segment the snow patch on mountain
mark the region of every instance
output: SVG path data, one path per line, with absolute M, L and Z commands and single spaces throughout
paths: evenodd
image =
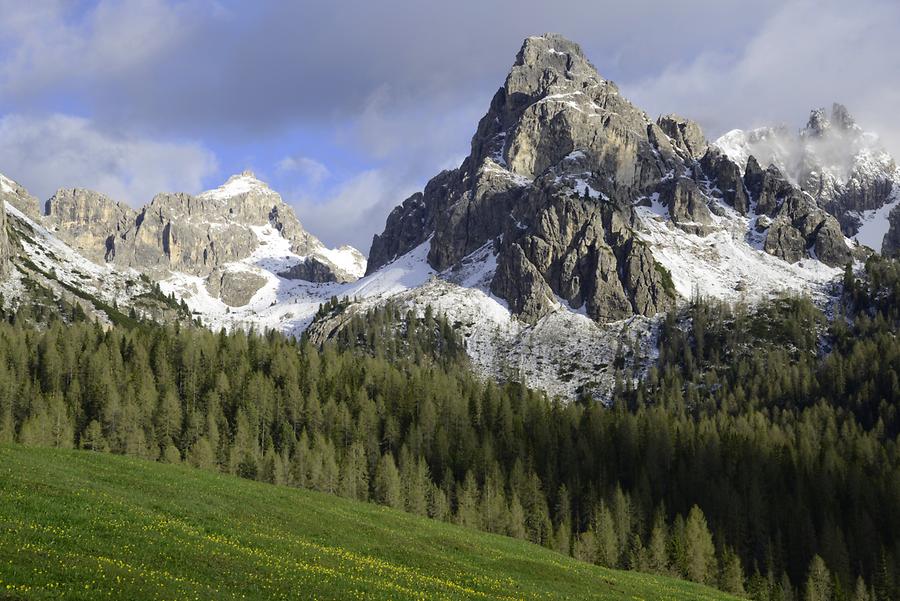
M 657 212 L 658 207 L 636 207 L 643 226 L 637 232 L 641 239 L 650 245 L 654 258 L 670 272 L 677 293 L 684 299 L 689 299 L 696 294 L 729 301 L 756 301 L 782 294 L 809 294 L 814 297 L 825 298 L 828 294 L 828 284 L 842 271 L 812 259 L 806 259 L 790 264 L 763 251 L 752 227 L 754 216 L 744 217 L 725 205 L 720 205 L 723 215 L 712 215 L 717 227 L 705 236 L 688 233 L 661 217 Z
M 243 307 L 230 307 L 210 294 L 203 278 L 176 272 L 159 283 L 163 291 L 185 301 L 191 311 L 206 325 L 214 329 L 252 328 L 277 330 L 287 334 L 299 334 L 309 325 L 321 304 L 333 297 L 366 298 L 385 298 L 423 284 L 435 273 L 427 264 L 429 246 L 427 242 L 371 275 L 351 283 L 319 283 L 283 278 L 277 273 L 306 258 L 292 253 L 290 243 L 270 226 L 255 226 L 254 230 L 260 242 L 258 248 L 246 259 L 224 265 L 226 270 L 252 272 L 265 278 L 266 282 Z
M 335 265 L 355 278 L 360 278 L 364 276 L 366 269 L 366 261 L 364 256 L 356 249 L 346 244 L 334 249 L 330 249 L 324 246 L 315 253 L 321 256 Z
M 256 178 L 255 174 L 250 171 L 245 171 L 240 174 L 233 175 L 222 185 L 214 189 L 203 192 L 198 195 L 198 198 L 223 201 L 240 195 L 255 191 L 263 193 L 277 194 L 269 188 L 267 184 Z
M 861 223 L 859 230 L 854 239 L 880 253 L 884 238 L 890 229 L 889 215 L 894 208 L 900 204 L 900 176 L 895 181 L 895 187 L 890 201 L 878 209 L 856 213 Z

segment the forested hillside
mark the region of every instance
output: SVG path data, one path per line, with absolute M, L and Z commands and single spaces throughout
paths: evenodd
M 896 600 L 900 537 L 900 450 L 897 446 L 900 351 L 898 339 L 899 264 L 872 259 L 862 277 L 846 276 L 844 296 L 829 319 L 805 299 L 786 298 L 749 310 L 695 300 L 685 311 L 669 315 L 662 327 L 659 364 L 642 382 L 621 371 L 617 397 L 610 407 L 591 402 L 564 404 L 510 382 L 502 386 L 473 377 L 450 324 L 429 312 L 423 318 L 391 305 L 356 321 L 338 339 L 319 348 L 272 333 L 214 333 L 201 329 L 125 323 L 105 330 L 63 310 L 67 323 L 52 314 L 39 327 L 21 315 L 7 315 L 0 327 L 0 442 L 83 448 L 194 466 L 376 502 L 467 526 L 529 540 L 596 564 L 679 576 L 759 600 Z

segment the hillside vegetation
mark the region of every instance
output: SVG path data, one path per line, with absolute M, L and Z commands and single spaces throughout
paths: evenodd
M 203 328 L 121 324 L 104 329 L 73 314 L 68 324 L 51 314 L 38 325 L 19 311 L 0 322 L 0 443 L 86 449 L 174 463 L 376 503 L 418 515 L 531 542 L 596 565 L 684 578 L 758 601 L 798 601 L 811 590 L 826 590 L 815 601 L 895 601 L 900 593 L 900 444 L 900 377 L 900 265 L 872 259 L 861 274 L 846 273 L 844 295 L 827 316 L 807 300 L 786 298 L 751 308 L 698 301 L 662 321 L 658 362 L 644 375 L 616 360 L 618 383 L 612 407 L 586 399 L 565 405 L 515 383 L 484 382 L 469 370 L 452 325 L 440 315 L 415 316 L 390 305 L 358 319 L 322 347 L 271 333 L 213 333 Z
M 519 540 L 482 533 L 375 505 L 347 500 L 320 493 L 270 485 L 194 469 L 93 452 L 2 446 L 0 450 L 0 599 L 461 599 L 727 600 L 734 598 L 697 584 L 662 577 L 603 569 Z

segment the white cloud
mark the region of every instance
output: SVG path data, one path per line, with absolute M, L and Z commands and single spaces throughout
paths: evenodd
M 289 156 L 283 158 L 276 163 L 276 170 L 280 173 L 284 174 L 291 173 L 297 173 L 312 187 L 317 186 L 330 176 L 330 171 L 324 164 L 314 159 L 302 156 L 296 157 Z
M 417 190 L 419 185 L 381 169 L 372 169 L 361 172 L 344 182 L 329 194 L 319 197 L 286 194 L 286 198 L 294 207 L 305 228 L 330 246 L 350 244 L 358 249 L 364 254 L 368 254 L 373 234 L 382 232 L 385 217 L 392 208 Z
M 0 20 L 0 32 L 12 47 L 0 61 L 0 80 L 8 94 L 36 94 L 65 82 L 77 83 L 101 80 L 113 80 L 129 75 L 135 68 L 158 59 L 170 49 L 189 38 L 191 29 L 186 17 L 198 9 L 202 2 L 194 2 L 189 5 L 171 4 L 163 0 L 101 0 L 81 15 L 73 4 L 59 1 L 38 3 L 34 6 L 14 0 L 0 1 L 4 19 Z
M 46 117 L 8 115 L 0 119 L 0 172 L 20 182 L 41 199 L 47 199 L 58 187 L 85 187 L 103 192 L 115 199 L 138 205 L 148 202 L 156 193 L 164 191 L 201 191 L 203 179 L 215 173 L 217 166 L 216 157 L 208 150 L 195 142 L 161 142 L 131 135 L 100 130 L 88 119 L 57 114 Z
M 786 3 L 761 25 L 747 42 L 735 51 L 708 50 L 687 61 L 670 64 L 656 76 L 619 83 L 627 97 L 652 113 L 678 112 L 701 123 L 711 138 L 733 128 L 746 128 L 758 125 L 787 123 L 798 128 L 804 125 L 809 109 L 830 106 L 833 101 L 845 104 L 864 128 L 879 132 L 894 154 L 900 156 L 900 130 L 895 117 L 900 95 L 897 76 L 900 71 L 900 3 L 875 0 L 861 0 L 857 2 L 800 0 Z

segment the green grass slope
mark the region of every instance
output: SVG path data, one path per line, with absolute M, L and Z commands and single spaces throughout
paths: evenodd
M 477 532 L 380 507 L 301 490 L 272 486 L 187 468 L 87 452 L 0 446 L 0 599 L 453 599 L 588 599 L 611 600 L 724 600 L 733 598 L 714 590 L 677 580 L 598 568 L 518 540 Z

